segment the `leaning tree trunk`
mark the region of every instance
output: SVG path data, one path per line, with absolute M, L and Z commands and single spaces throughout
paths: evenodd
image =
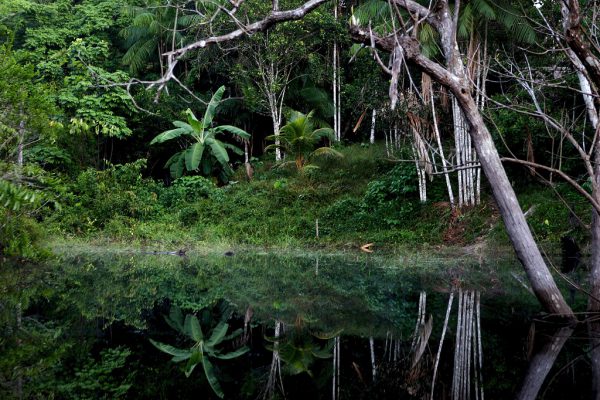
M 508 234 L 518 258 L 522 264 L 530 281 L 536 297 L 548 312 L 573 318 L 573 312 L 564 299 L 549 270 L 532 235 L 521 208 L 502 164 L 491 135 L 486 126 L 481 113 L 470 92 L 471 85 L 465 73 L 465 69 L 456 42 L 456 26 L 450 15 L 450 10 L 447 2 L 442 2 L 443 6 L 439 13 L 440 21 L 438 25 L 438 30 L 447 63 L 447 71 L 452 74 L 443 77 L 426 71 L 451 91 L 455 98 L 469 127 L 470 138 L 480 160 L 481 166 L 488 180 L 504 222 Z
M 488 180 L 504 222 L 506 230 L 514 248 L 518 258 L 523 265 L 536 297 L 548 312 L 573 318 L 573 313 L 558 288 L 548 268 L 532 235 L 521 208 L 501 162 L 492 138 L 472 97 L 464 87 L 460 92 L 452 88 L 460 103 L 470 127 L 470 134 L 481 163 L 482 168 Z

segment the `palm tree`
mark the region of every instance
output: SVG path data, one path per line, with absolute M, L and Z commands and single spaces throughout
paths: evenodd
M 159 1 L 151 0 L 146 7 L 129 7 L 126 11 L 132 18 L 131 24 L 120 31 L 120 35 L 124 38 L 127 50 L 123 58 L 123 63 L 128 66 L 132 74 L 142 73 L 149 62 L 157 61 L 161 63 L 161 74 L 163 73 L 162 54 L 172 46 L 181 46 L 185 40 L 184 34 L 202 20 L 201 16 L 193 14 L 181 14 L 179 9 L 175 6 L 164 5 Z
M 279 144 L 272 144 L 266 148 L 280 148 L 284 153 L 294 157 L 295 164 L 298 170 L 302 170 L 308 160 L 314 156 L 323 155 L 329 155 L 339 157 L 343 155 L 330 147 L 320 147 L 315 149 L 316 145 L 324 138 L 333 140 L 333 129 L 329 128 L 324 128 L 314 129 L 313 115 L 314 111 L 304 114 L 300 112 L 293 111 L 287 124 L 281 128 L 279 136 L 272 135 L 266 138 L 269 140 L 279 139 Z
M 209 175 L 212 171 L 216 164 L 220 169 L 219 174 L 222 180 L 226 182 L 232 171 L 229 162 L 228 148 L 238 154 L 243 154 L 241 150 L 235 146 L 218 140 L 215 136 L 226 131 L 244 139 L 249 139 L 250 135 L 242 129 L 229 125 L 223 125 L 215 127 L 211 127 L 218 104 L 221 100 L 225 87 L 221 86 L 213 95 L 208 105 L 202 120 L 198 120 L 190 109 L 186 110 L 188 122 L 174 121 L 173 125 L 177 128 L 160 133 L 151 141 L 151 145 L 182 137 L 192 141 L 191 145 L 186 149 L 180 151 L 172 156 L 165 164 L 165 168 L 169 168 L 172 176 L 177 179 L 182 176 L 184 171 L 198 171 L 202 163 L 202 174 Z

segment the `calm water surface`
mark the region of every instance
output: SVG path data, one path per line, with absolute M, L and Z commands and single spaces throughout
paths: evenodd
M 519 281 L 522 275 L 514 263 L 474 257 L 407 255 L 380 257 L 365 254 L 265 253 L 239 251 L 231 257 L 223 254 L 189 254 L 185 257 L 129 251 L 87 251 L 82 254 L 63 248 L 59 259 L 43 265 L 4 265 L 0 270 L 0 398 L 49 399 L 203 399 L 218 398 L 208 379 L 215 379 L 225 398 L 348 399 L 429 399 L 432 391 L 435 399 L 466 398 L 507 399 L 522 391 L 523 398 L 586 399 L 591 396 L 589 348 L 584 329 L 556 331 L 559 327 L 545 321 L 534 298 Z M 189 359 L 178 362 L 152 344 L 151 340 L 187 352 L 201 347 L 184 330 L 186 316 L 197 321 L 203 335 L 203 359 L 186 378 Z M 554 357 L 547 348 L 558 348 L 556 362 L 531 373 L 530 363 Z M 182 318 L 180 330 L 174 321 L 179 312 Z M 218 357 L 242 352 L 231 360 Z M 584 298 L 576 294 L 572 300 L 584 304 Z M 206 350 L 212 338 L 213 354 Z M 441 334 L 445 336 L 438 356 Z M 449 297 L 454 299 L 448 312 Z

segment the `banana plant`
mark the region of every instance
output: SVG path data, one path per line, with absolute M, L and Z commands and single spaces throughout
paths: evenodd
M 184 371 L 186 376 L 189 377 L 197 366 L 201 364 L 208 382 L 214 392 L 219 398 L 223 398 L 224 394 L 215 373 L 214 368 L 209 358 L 215 358 L 225 360 L 236 358 L 246 353 L 250 349 L 245 346 L 228 353 L 222 352 L 218 347 L 221 343 L 239 336 L 242 332 L 241 328 L 228 335 L 227 334 L 229 326 L 226 322 L 220 321 L 212 331 L 211 335 L 207 339 L 202 330 L 198 318 L 192 314 L 187 314 L 184 319 L 180 309 L 173 306 L 171 310 L 170 315 L 165 317 L 166 322 L 173 328 L 186 336 L 195 343 L 188 349 L 182 349 L 150 339 L 150 341 L 155 347 L 164 352 L 173 356 L 172 361 L 177 362 L 187 361 Z
M 233 145 L 221 141 L 215 137 L 223 132 L 228 132 L 242 139 L 249 139 L 250 135 L 242 129 L 229 125 L 212 126 L 217 107 L 226 88 L 222 85 L 214 94 L 209 102 L 203 118 L 200 121 L 190 109 L 186 109 L 187 122 L 179 121 L 174 121 L 173 125 L 177 128 L 160 133 L 150 143 L 151 145 L 163 143 L 170 140 L 181 138 L 186 139 L 191 143 L 189 147 L 173 155 L 164 166 L 170 169 L 172 177 L 177 178 L 181 177 L 185 170 L 192 172 L 201 170 L 203 175 L 210 175 L 215 164 L 220 168 L 220 176 L 224 182 L 232 172 L 229 163 L 228 149 L 237 154 L 244 154 L 239 148 Z
M 297 169 L 302 170 L 306 164 L 312 157 L 320 155 L 326 155 L 338 157 L 342 157 L 342 154 L 330 147 L 323 147 L 315 148 L 321 139 L 326 138 L 333 139 L 333 129 L 329 128 L 323 128 L 315 129 L 313 118 L 314 111 L 304 114 L 297 111 L 293 111 L 286 125 L 281 128 L 278 136 L 272 135 L 267 137 L 268 140 L 279 140 L 279 144 L 274 144 L 267 146 L 266 150 L 273 148 L 280 148 L 287 155 L 293 157 Z

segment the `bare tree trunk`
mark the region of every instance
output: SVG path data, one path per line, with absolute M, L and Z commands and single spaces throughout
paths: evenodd
M 21 120 L 19 124 L 18 133 L 18 137 L 17 158 L 17 164 L 19 167 L 23 167 L 23 155 L 25 136 L 25 120 Z
M 508 234 L 518 258 L 524 267 L 536 297 L 548 312 L 566 317 L 573 318 L 572 311 L 564 299 L 544 261 L 530 230 L 502 164 L 492 138 L 472 98 L 468 93 L 463 93 L 459 100 L 471 128 L 470 133 L 484 172 L 489 181 Z
M 452 208 L 456 207 L 455 206 L 455 202 L 454 195 L 447 166 L 447 161 L 445 157 L 442 145 L 441 138 L 437 122 L 437 118 L 435 110 L 435 99 L 432 97 L 431 101 L 432 115 L 435 136 L 442 161 L 443 171 L 446 182 L 449 200 Z
M 370 135 L 370 143 L 373 144 L 375 143 L 375 136 L 376 116 L 376 109 L 373 109 L 372 114 L 371 126 Z

